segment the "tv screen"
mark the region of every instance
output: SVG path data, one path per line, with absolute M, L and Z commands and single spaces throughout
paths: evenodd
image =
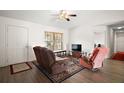
M 72 51 L 80 51 L 80 53 L 82 49 L 81 48 L 81 44 L 72 44 Z

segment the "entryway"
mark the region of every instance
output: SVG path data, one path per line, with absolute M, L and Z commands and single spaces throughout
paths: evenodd
M 17 63 L 26 62 L 28 57 L 28 32 L 27 28 L 20 26 L 8 25 L 7 28 L 7 56 L 8 64 L 13 64 Z

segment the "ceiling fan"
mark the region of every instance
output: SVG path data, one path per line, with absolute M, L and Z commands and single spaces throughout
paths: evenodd
M 68 12 L 70 11 L 64 10 L 60 10 L 57 15 L 59 19 L 69 21 L 71 20 L 71 17 L 76 17 L 78 15 Z

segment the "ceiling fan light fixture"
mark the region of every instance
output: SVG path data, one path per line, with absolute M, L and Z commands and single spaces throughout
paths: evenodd
M 69 18 L 66 11 L 65 10 L 61 10 L 59 15 L 59 19 L 64 20 L 67 18 Z
M 71 17 L 76 17 L 77 15 L 70 12 L 71 11 L 64 10 L 60 10 L 58 14 L 58 18 L 61 20 L 63 20 L 70 21 Z

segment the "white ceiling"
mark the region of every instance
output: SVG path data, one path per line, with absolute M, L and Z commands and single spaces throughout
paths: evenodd
M 92 25 L 109 25 L 121 22 L 122 25 L 124 22 L 124 11 L 122 10 L 78 10 L 76 11 L 70 10 L 77 14 L 77 17 L 71 19 L 73 20 L 69 21 L 57 20 L 57 16 L 54 15 L 56 11 L 52 10 L 53 11 L 49 10 L 0 10 L 0 16 L 2 16 L 18 19 L 32 22 L 37 23 L 44 25 L 58 27 L 65 29 L 68 29 L 79 26 Z

